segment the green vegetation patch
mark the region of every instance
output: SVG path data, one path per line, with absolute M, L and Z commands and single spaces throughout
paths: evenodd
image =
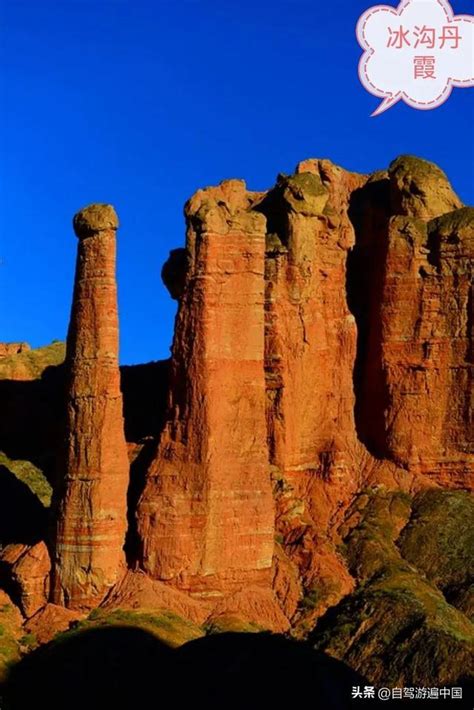
M 24 379 L 35 379 L 40 378 L 46 368 L 52 366 L 57 366 L 63 363 L 65 358 L 66 348 L 65 343 L 60 341 L 54 341 L 49 345 L 11 355 L 0 360 L 0 379 L 9 379 L 17 373 L 21 372 Z
M 212 621 L 205 625 L 205 629 L 208 634 L 214 634 L 231 632 L 236 633 L 258 633 L 266 631 L 263 627 L 251 622 L 246 622 L 234 616 L 223 616 L 213 619 Z
M 54 643 L 61 643 L 86 630 L 110 626 L 124 626 L 137 628 L 147 631 L 161 641 L 172 648 L 180 646 L 186 642 L 205 636 L 204 630 L 192 622 L 186 620 L 171 612 L 138 612 L 120 609 L 112 610 L 96 609 L 91 612 L 87 619 L 77 623 L 71 630 L 61 633 L 54 639 Z
M 434 163 L 431 162 L 413 155 L 401 155 L 393 161 L 389 166 L 389 175 L 395 175 L 399 174 L 408 175 L 419 179 L 423 179 L 429 177 L 435 177 L 447 180 L 445 173 Z
M 29 461 L 21 460 L 14 460 L 9 458 L 2 452 L 0 452 L 0 466 L 6 467 L 16 478 L 24 483 L 38 498 L 45 507 L 49 507 L 51 502 L 52 492 L 52 487 L 41 470 Z
M 397 543 L 402 557 L 424 573 L 430 582 L 442 591 L 451 604 L 459 608 L 472 619 L 474 618 L 473 595 L 472 589 L 474 581 L 474 499 L 469 493 L 462 491 L 454 491 L 439 489 L 431 489 L 419 493 L 414 499 L 412 515 L 408 524 L 404 529 Z
M 5 604 L 0 607 L 0 683 L 6 678 L 10 667 L 20 659 L 20 646 L 15 636 L 15 631 L 17 631 L 17 621 L 15 618 L 15 612 L 14 607 L 10 604 Z
M 423 518 L 436 528 L 443 496 L 452 492 L 425 491 L 413 500 L 404 493 L 372 488 L 359 496 L 349 511 L 341 531 L 344 543 L 342 547 L 350 569 L 359 582 L 356 592 L 347 596 L 320 619 L 309 638 L 315 647 L 343 660 L 375 683 L 390 684 L 436 685 L 455 682 L 468 673 L 472 663 L 472 649 L 474 645 L 474 625 L 466 616 L 449 603 L 418 565 L 425 557 L 422 540 L 415 543 L 412 530 L 423 524 Z M 465 520 L 465 501 L 460 502 L 456 493 L 445 514 L 453 516 L 452 528 L 446 537 L 439 532 L 446 545 Z M 417 552 L 405 559 L 396 544 L 400 536 L 400 549 L 404 552 L 403 540 L 413 538 L 413 550 L 417 545 Z M 440 564 L 445 574 L 450 564 L 444 560 Z M 453 552 L 459 561 L 463 556 L 460 552 Z

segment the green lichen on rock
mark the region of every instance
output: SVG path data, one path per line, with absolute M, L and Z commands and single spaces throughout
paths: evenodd
M 435 164 L 426 160 L 410 155 L 401 155 L 390 164 L 388 172 L 390 180 L 390 189 L 392 213 L 416 217 L 428 220 L 462 207 L 462 203 L 453 190 L 445 173 Z
M 391 684 L 436 685 L 456 682 L 467 673 L 472 661 L 472 649 L 474 642 L 474 626 L 466 616 L 448 602 L 443 595 L 414 564 L 415 560 L 403 558 L 396 543 L 406 525 L 408 530 L 424 524 L 416 516 L 425 495 L 429 500 L 433 491 L 427 491 L 416 498 L 411 511 L 411 499 L 404 493 L 381 489 L 366 491 L 356 499 L 341 530 L 349 569 L 357 578 L 359 584 L 355 592 L 344 599 L 321 618 L 310 638 L 315 647 L 343 660 L 375 683 Z M 463 523 L 463 511 L 458 515 L 454 501 L 450 510 L 454 518 L 459 519 L 458 526 Z M 428 520 L 430 515 L 425 499 L 425 510 Z M 415 540 L 411 532 L 409 538 Z
M 388 171 L 390 176 L 400 173 L 404 175 L 410 175 L 422 179 L 428 178 L 432 176 L 438 177 L 447 180 L 447 176 L 439 166 L 432 162 L 414 155 L 406 154 L 402 154 L 392 161 L 389 166 Z
M 439 272 L 455 270 L 456 274 L 465 273 L 469 277 L 472 273 L 472 268 L 474 248 L 474 208 L 470 207 L 463 208 L 452 211 L 428 222 L 428 242 L 432 255 L 432 260 L 436 265 Z
M 308 172 L 305 172 L 282 178 L 279 182 L 277 187 L 280 189 L 284 200 L 286 204 L 292 212 L 300 213 L 307 216 L 314 216 L 321 215 L 327 203 L 329 196 L 329 192 L 323 184 L 319 176 Z
M 95 203 L 83 208 L 74 216 L 73 223 L 74 231 L 78 237 L 86 237 L 98 232 L 111 229 L 116 230 L 119 225 L 119 221 L 117 215 L 113 206 L 105 203 Z
M 361 582 L 368 582 L 376 575 L 395 566 L 409 567 L 404 565 L 394 544 L 399 532 L 409 520 L 410 512 L 411 498 L 401 491 L 389 492 L 382 490 L 368 490 L 360 495 L 355 501 L 351 508 L 341 529 L 341 533 L 345 544 L 344 551 L 349 567 L 350 572 Z
M 51 502 L 52 492 L 52 487 L 41 470 L 30 461 L 10 459 L 5 453 L 0 452 L 0 475 L 2 475 L 1 467 L 5 467 L 11 473 L 19 480 L 25 484 L 40 501 L 44 507 L 49 507 Z
M 435 231 L 445 237 L 450 236 L 454 233 L 470 229 L 471 235 L 474 224 L 474 207 L 465 206 L 459 209 L 454 210 L 430 221 L 428 228 L 429 232 Z

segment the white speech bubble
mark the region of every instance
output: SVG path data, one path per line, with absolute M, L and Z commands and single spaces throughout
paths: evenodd
M 359 78 L 367 91 L 383 100 L 371 116 L 379 115 L 401 100 L 413 108 L 424 110 L 434 109 L 444 103 L 449 97 L 454 86 L 465 88 L 474 86 L 474 15 L 455 15 L 448 0 L 403 0 L 397 8 L 384 5 L 378 5 L 368 9 L 359 19 L 356 30 L 357 39 L 364 52 L 359 63 Z

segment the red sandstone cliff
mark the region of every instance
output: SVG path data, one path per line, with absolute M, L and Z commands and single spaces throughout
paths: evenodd
M 162 273 L 171 293 L 180 303 L 173 349 L 168 420 L 151 467 L 137 513 L 142 545 L 142 563 L 146 573 L 196 593 L 220 588 L 215 576 L 243 585 L 250 572 L 268 566 L 272 523 L 267 481 L 272 480 L 275 503 L 275 537 L 284 544 L 274 547 L 273 584 L 287 616 L 295 613 L 301 590 L 319 584 L 328 590 L 319 611 L 352 589 L 353 581 L 338 550 L 338 528 L 351 501 L 364 485 L 382 483 L 413 491 L 436 483 L 469 489 L 474 471 L 472 414 L 472 210 L 463 207 L 440 169 L 424 161 L 403 156 L 391 165 L 389 172 L 367 176 L 350 173 L 323 159 L 301 162 L 294 176 L 280 176 L 275 187 L 266 193 L 248 193 L 243 182 L 229 181 L 197 193 L 187 205 L 188 232 L 186 249 L 173 252 Z M 262 240 L 265 232 L 265 259 L 263 268 Z M 262 398 L 262 376 L 265 380 L 265 405 Z

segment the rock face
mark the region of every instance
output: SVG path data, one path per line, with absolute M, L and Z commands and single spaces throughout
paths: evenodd
M 73 302 L 66 353 L 67 401 L 65 451 L 59 463 L 60 481 L 56 497 L 57 527 L 53 545 L 54 563 L 52 582 L 52 603 L 75 609 L 92 607 L 99 603 L 123 572 L 124 562 L 123 548 L 126 529 L 126 499 L 129 476 L 129 467 L 124 431 L 118 360 L 118 324 L 115 270 L 117 216 L 110 205 L 90 205 L 74 217 L 74 228 L 79 241 Z
M 15 544 L 7 546 L 0 555 L 0 561 L 3 566 L 9 568 L 10 577 L 18 596 L 21 609 L 26 618 L 30 618 L 48 602 L 51 565 L 48 549 L 43 541 L 33 546 Z
M 412 490 L 438 482 L 455 487 L 470 487 L 473 474 L 472 389 L 472 210 L 463 207 L 440 168 L 407 155 L 393 162 L 388 172 L 368 176 L 348 172 L 326 160 L 304 160 L 292 176 L 279 176 L 276 186 L 265 193 L 249 193 L 239 180 L 197 192 L 187 205 L 188 231 L 186 249 L 172 251 L 162 277 L 179 306 L 172 358 L 169 413 L 137 512 L 144 570 L 153 577 L 196 593 L 217 588 L 216 577 L 242 583 L 247 573 L 268 567 L 271 553 L 272 504 L 268 492 L 268 469 L 274 486 L 275 532 L 282 546 L 274 550 L 273 579 L 280 603 L 290 616 L 297 614 L 296 589 L 318 597 L 317 614 L 352 590 L 355 582 L 337 548 L 345 512 L 361 487 L 376 483 Z
M 443 485 L 472 486 L 474 443 L 473 414 L 473 310 L 474 210 L 461 205 L 444 175 L 436 165 L 417 159 L 403 156 L 392 163 L 387 176 L 379 180 L 378 193 L 373 182 L 362 188 L 354 201 L 356 213 L 373 205 L 372 214 L 380 213 L 385 204 L 386 214 L 379 217 L 379 224 L 371 232 L 368 225 L 359 220 L 359 238 L 353 265 L 361 274 L 368 250 L 375 255 L 369 266 L 366 283 L 355 296 L 355 307 L 361 322 L 359 355 L 360 379 L 358 384 L 360 433 L 364 441 L 375 454 L 392 460 L 404 468 L 426 474 Z
M 264 356 L 264 281 L 265 221 L 262 215 L 252 210 L 255 195 L 247 192 L 242 181 L 227 181 L 218 187 L 199 191 L 187 204 L 186 215 L 188 223 L 186 259 L 173 253 L 172 261 L 164 271 L 172 295 L 180 297 L 173 351 L 169 413 L 138 509 L 138 527 L 142 545 L 142 566 L 151 576 L 197 593 L 264 575 L 270 578 L 274 530 L 274 510 L 266 444 Z M 180 264 L 186 268 L 185 275 L 175 267 Z
M 4 358 L 12 355 L 16 355 L 20 353 L 29 351 L 31 349 L 28 343 L 23 342 L 19 343 L 0 343 L 0 358 Z
M 360 448 L 355 429 L 352 372 L 356 349 L 356 322 L 348 307 L 345 293 L 347 254 L 356 239 L 347 212 L 350 193 L 364 182 L 364 176 L 348 173 L 326 160 L 301 162 L 294 176 L 280 176 L 276 185 L 257 206 L 266 215 L 267 227 L 265 329 L 265 358 L 269 455 L 274 478 L 277 483 L 278 531 L 283 537 L 286 552 L 297 564 L 306 586 L 312 586 L 316 578 L 334 581 L 346 592 L 352 587 L 351 580 L 339 558 L 324 539 L 336 511 L 350 500 L 359 483 L 361 473 Z

